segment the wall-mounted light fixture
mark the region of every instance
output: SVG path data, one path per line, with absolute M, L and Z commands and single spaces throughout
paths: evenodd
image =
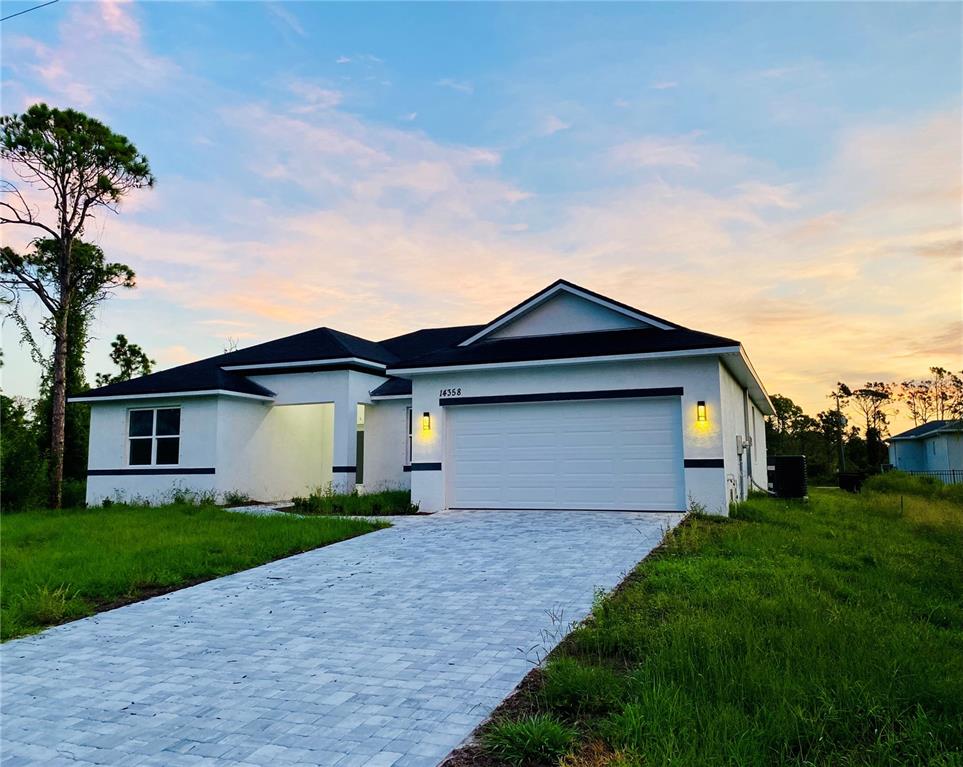
M 707 422 L 707 410 L 705 401 L 697 401 L 697 422 Z
M 422 425 L 423 431 L 430 431 L 431 427 L 431 421 L 429 412 L 425 411 L 422 416 Z

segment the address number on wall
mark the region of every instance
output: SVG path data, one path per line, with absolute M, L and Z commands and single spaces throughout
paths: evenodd
M 450 397 L 461 396 L 463 390 L 459 387 L 460 388 L 444 388 L 440 389 L 439 396 L 444 398 L 445 397 Z

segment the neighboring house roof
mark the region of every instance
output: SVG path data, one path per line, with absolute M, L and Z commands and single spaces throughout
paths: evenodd
M 892 441 L 922 439 L 934 436 L 939 433 L 954 432 L 958 432 L 963 431 L 963 421 L 959 420 L 936 420 L 921 425 L 888 438 Z
M 688 329 L 660 330 L 653 327 L 544 336 L 509 338 L 488 341 L 480 340 L 470 345 L 438 350 L 412 359 L 407 359 L 389 366 L 389 372 L 420 368 L 591 357 L 692 350 L 706 348 L 739 347 L 739 341 Z

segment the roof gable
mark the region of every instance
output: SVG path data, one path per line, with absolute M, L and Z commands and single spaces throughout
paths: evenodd
M 490 340 L 644 328 L 666 330 L 679 327 L 666 321 L 563 280 L 559 280 L 489 323 L 459 345 L 466 346 L 482 340 Z

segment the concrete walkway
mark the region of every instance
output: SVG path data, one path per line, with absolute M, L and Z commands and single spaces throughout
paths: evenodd
M 588 614 L 595 588 L 610 589 L 653 548 L 679 515 L 593 512 L 448 512 L 427 517 L 400 518 L 397 526 L 9 642 L 0 648 L 2 749 L 0 767 L 25 764 L 62 765 L 321 765 L 325 767 L 433 767 L 473 730 L 574 623 Z

